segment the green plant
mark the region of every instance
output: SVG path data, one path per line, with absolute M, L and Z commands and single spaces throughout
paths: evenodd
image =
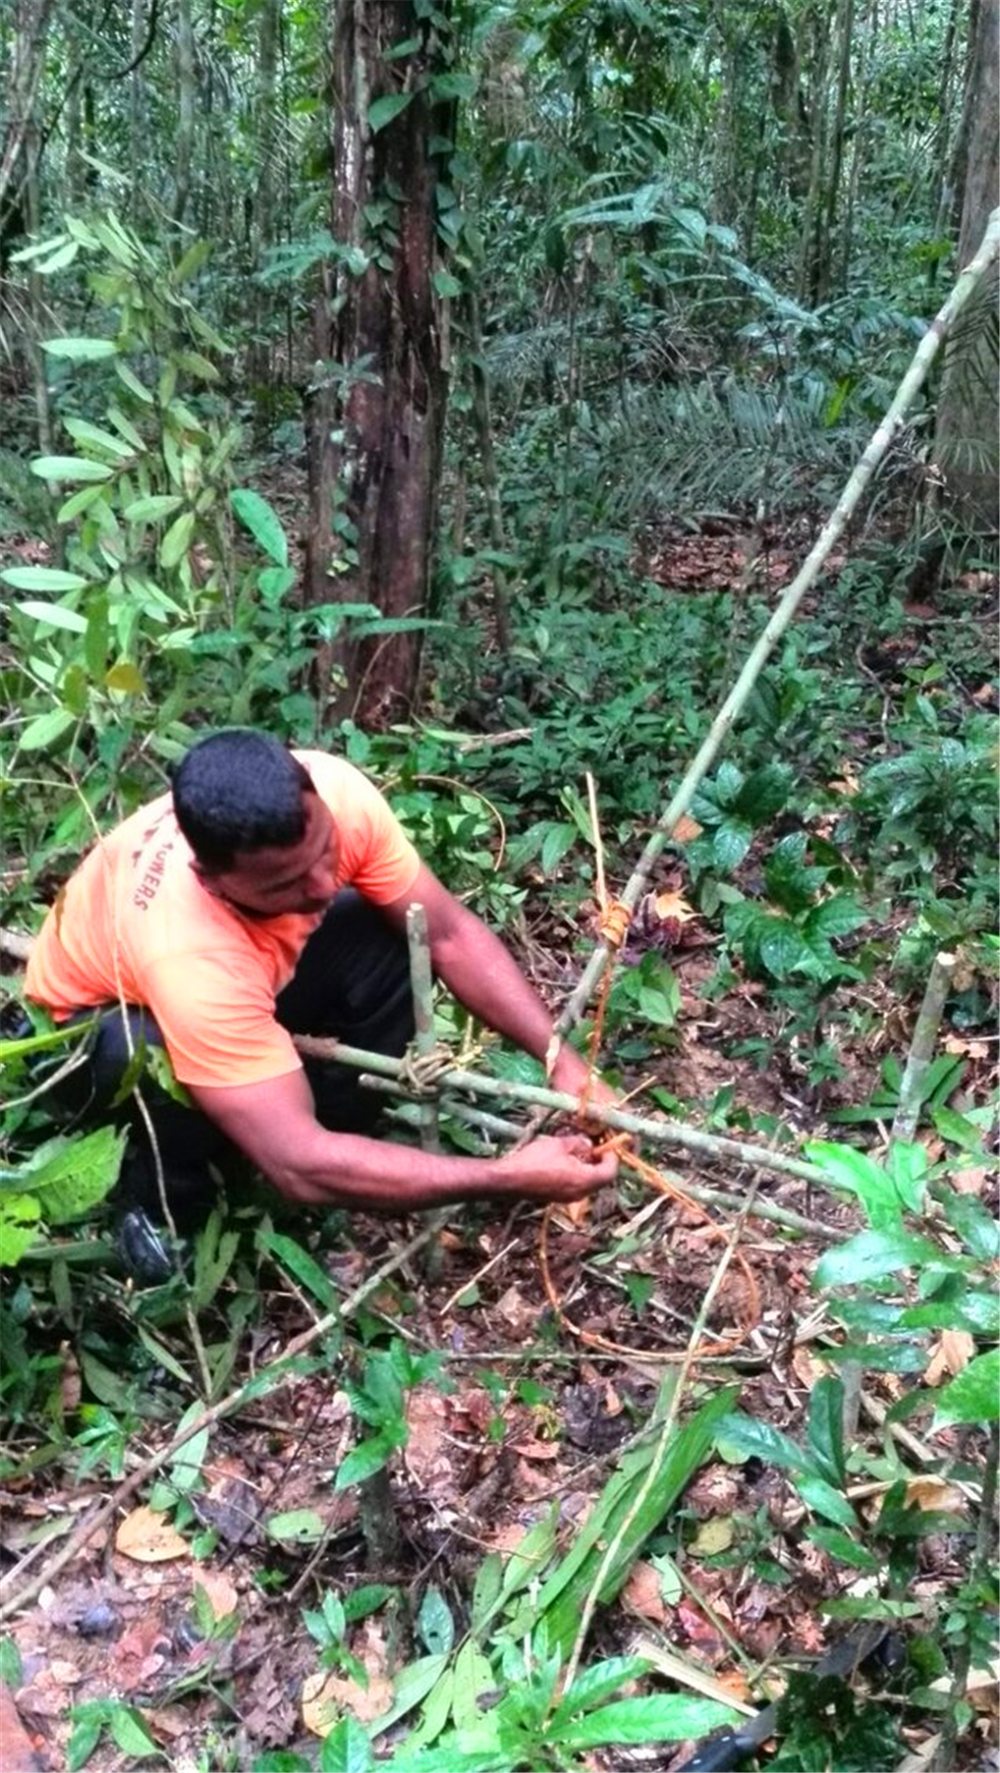
M 130 1760 L 142 1760 L 161 1755 L 162 1751 L 150 1733 L 140 1711 L 134 1707 L 113 1699 L 99 1699 L 74 1706 L 70 1712 L 73 1728 L 67 1747 L 67 1766 L 70 1773 L 75 1773 L 88 1762 L 97 1747 L 104 1732 L 108 1732 L 117 1748 Z

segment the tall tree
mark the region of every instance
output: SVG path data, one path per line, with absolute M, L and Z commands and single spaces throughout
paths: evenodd
M 464 77 L 447 70 L 451 51 L 448 5 L 416 0 L 373 6 L 362 0 L 337 0 L 334 17 L 332 230 L 336 251 L 315 315 L 316 369 L 307 401 L 309 474 L 308 601 L 374 602 L 388 618 L 419 618 L 426 608 L 448 378 L 445 319 L 434 282 L 439 256 L 437 210 L 455 205 L 446 174 L 453 141 L 454 99 Z M 324 652 L 318 666 L 325 683 L 336 664 L 345 678 L 330 704 L 333 714 L 353 712 L 369 723 L 385 722 L 410 706 L 420 658 L 420 631 L 408 629 Z
M 996 272 L 989 290 L 982 289 L 970 322 L 953 340 L 946 361 L 937 416 L 935 455 L 943 474 L 949 502 L 965 521 L 994 530 L 1000 525 L 997 490 L 999 400 L 998 402 L 996 311 Z M 978 0 L 972 39 L 963 133 L 968 143 L 959 245 L 959 265 L 968 263 L 980 241 L 989 216 L 998 203 L 998 116 L 1000 112 L 1000 67 L 998 63 L 998 32 L 1000 28 L 1000 0 Z

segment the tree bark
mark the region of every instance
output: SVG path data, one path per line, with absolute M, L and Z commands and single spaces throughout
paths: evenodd
M 387 618 L 420 617 L 426 607 L 448 378 L 443 326 L 447 315 L 432 283 L 439 258 L 435 211 L 453 140 L 454 104 L 434 96 L 432 80 L 444 67 L 446 4 L 439 4 L 433 21 L 419 17 L 411 0 L 373 7 L 362 0 L 337 0 L 334 31 L 334 181 L 331 231 L 339 247 L 316 310 L 316 369 L 306 400 L 310 496 L 306 599 L 313 605 L 372 601 Z M 385 724 L 408 712 L 416 683 L 421 649 L 419 630 L 356 642 L 340 634 L 317 659 L 317 689 L 327 717 L 353 716 L 368 725 Z M 405 106 L 387 119 L 384 100 L 405 98 Z M 391 53 L 410 39 L 418 46 L 402 54 Z
M 178 0 L 177 11 L 176 66 L 178 111 L 174 171 L 174 192 L 171 218 L 176 225 L 184 221 L 190 195 L 197 103 L 195 51 L 191 0 Z
M 23 232 L 23 217 L 21 213 L 22 188 L 28 173 L 27 140 L 32 125 L 35 100 L 45 64 L 48 30 L 54 0 L 22 0 L 14 15 L 14 44 L 5 105 L 7 121 L 0 151 L 0 264 L 6 256 L 6 243 Z
M 995 267 L 991 278 L 981 291 L 970 321 L 955 337 L 945 361 L 936 425 L 935 459 L 943 477 L 946 500 L 961 520 L 972 528 L 1000 528 L 998 501 L 998 425 L 1000 421 L 995 328 L 997 281 Z M 960 269 L 969 262 L 990 214 L 998 204 L 998 114 L 1000 110 L 1000 72 L 998 68 L 998 32 L 1000 28 L 1000 0 L 980 0 L 967 94 L 968 118 L 968 155 L 958 252 Z

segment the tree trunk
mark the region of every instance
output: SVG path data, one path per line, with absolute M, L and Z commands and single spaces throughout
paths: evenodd
M 27 140 L 32 123 L 35 100 L 45 64 L 48 32 L 53 0 L 22 0 L 13 14 L 14 42 L 5 103 L 6 123 L 0 150 L 0 267 L 5 261 L 10 244 L 24 232 L 23 186 L 28 173 Z
M 801 226 L 801 245 L 798 273 L 798 298 L 804 305 L 815 306 L 818 298 L 821 257 L 828 109 L 827 83 L 830 40 L 830 15 L 824 5 L 811 13 L 812 52 L 809 85 L 809 108 L 812 149 L 809 183 Z
M 837 55 L 838 59 L 837 90 L 830 156 L 830 169 L 826 195 L 817 277 L 817 299 L 820 303 L 828 298 L 831 279 L 844 147 L 847 100 L 850 83 L 852 42 L 854 37 L 854 0 L 840 0 L 837 12 Z
M 332 231 L 339 250 L 316 309 L 316 369 L 306 400 L 310 494 L 307 582 L 308 603 L 372 602 L 390 619 L 420 617 L 426 606 L 447 389 L 442 307 L 433 285 L 437 253 L 435 206 L 447 184 L 455 106 L 434 96 L 433 79 L 443 69 L 447 10 L 440 0 L 432 21 L 419 16 L 411 0 L 376 7 L 359 0 L 337 0 L 334 30 L 334 181 Z M 409 630 L 358 642 L 339 635 L 317 658 L 317 690 L 329 718 L 349 714 L 370 725 L 383 724 L 408 712 L 419 669 L 420 632 Z M 412 38 L 417 48 L 391 57 L 390 52 Z M 341 680 L 331 691 L 331 668 Z
M 935 458 L 944 478 L 947 501 L 963 522 L 974 528 L 1000 528 L 997 481 L 1000 408 L 994 323 L 997 281 L 995 272 L 982 286 L 968 324 L 955 334 L 946 359 L 937 416 Z M 998 199 L 998 113 L 1000 109 L 1000 76 L 997 53 L 1000 24 L 1000 0 L 980 0 L 968 91 L 968 156 L 959 244 L 959 267 L 969 262 Z
M 195 50 L 191 0 L 178 0 L 177 10 L 176 67 L 178 113 L 174 168 L 174 193 L 171 218 L 176 225 L 183 222 L 189 201 L 194 144 L 197 100 Z

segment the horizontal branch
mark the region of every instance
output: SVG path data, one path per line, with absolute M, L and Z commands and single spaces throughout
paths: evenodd
M 746 1142 L 709 1134 L 681 1122 L 653 1120 L 588 1102 L 586 1118 L 617 1130 L 635 1134 L 657 1143 L 679 1147 L 711 1159 L 727 1159 L 829 1188 L 829 1179 L 818 1166 Z M 504 1079 L 496 1079 L 456 1068 L 443 1071 L 437 1080 L 438 1087 L 466 1091 L 476 1096 L 514 1100 L 545 1109 L 572 1114 L 579 1110 L 579 1100 L 570 1094 Z M 402 1061 L 321 1037 L 295 1035 L 295 1045 L 302 1053 L 396 1080 L 403 1078 Z

